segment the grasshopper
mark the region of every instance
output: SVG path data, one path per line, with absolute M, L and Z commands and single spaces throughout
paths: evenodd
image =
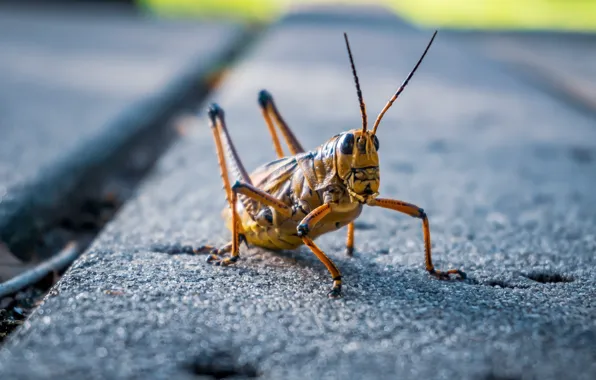
M 326 267 L 330 273 L 333 281 L 329 297 L 341 297 L 342 277 L 338 268 L 313 240 L 321 235 L 347 226 L 346 254 L 352 256 L 354 249 L 354 220 L 358 218 L 364 205 L 389 209 L 421 219 L 425 250 L 425 267 L 430 274 L 440 279 L 449 279 L 451 274 L 465 279 L 465 273 L 456 269 L 438 271 L 432 263 L 430 231 L 428 218 L 423 209 L 413 204 L 397 200 L 378 197 L 380 178 L 377 129 L 384 115 L 405 88 L 425 57 L 436 36 L 436 30 L 413 69 L 379 114 L 371 131 L 367 127 L 367 114 L 347 34 L 344 37 L 355 85 L 362 118 L 362 127 L 340 133 L 312 151 L 305 151 L 279 112 L 270 93 L 265 90 L 260 91 L 258 101 L 266 124 L 270 133 L 278 159 L 261 166 L 249 175 L 241 162 L 227 129 L 223 110 L 216 104 L 210 105 L 208 112 L 228 205 L 223 214 L 227 225 L 233 235 L 232 241 L 220 248 L 208 245 L 196 248 L 194 252 L 210 252 L 207 261 L 213 264 L 225 266 L 235 263 L 239 258 L 239 246 L 241 242 L 273 250 L 290 250 L 305 244 Z M 276 130 L 276 126 L 284 137 L 291 155 L 285 156 Z M 238 180 L 232 185 L 229 180 L 227 158 Z

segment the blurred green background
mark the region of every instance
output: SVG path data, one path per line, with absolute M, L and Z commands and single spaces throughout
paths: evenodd
M 355 0 L 326 1 L 322 0 L 137 0 L 144 8 L 150 12 L 168 16 L 237 18 L 250 22 L 264 22 L 273 20 L 284 11 L 294 6 L 319 3 L 378 4 L 386 6 L 413 23 L 451 28 L 468 29 L 508 29 L 592 31 L 596 30 L 596 0 L 379 0 L 373 1 Z

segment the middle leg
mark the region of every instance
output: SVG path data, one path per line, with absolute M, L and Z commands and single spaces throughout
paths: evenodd
M 347 236 L 346 245 L 346 254 L 349 256 L 353 256 L 354 248 L 354 223 L 353 221 L 348 224 Z

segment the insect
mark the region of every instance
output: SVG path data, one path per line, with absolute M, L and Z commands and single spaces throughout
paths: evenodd
M 241 242 L 275 250 L 287 250 L 306 245 L 327 268 L 332 278 L 332 289 L 327 295 L 332 298 L 341 296 L 342 277 L 338 268 L 331 260 L 314 242 L 318 236 L 347 226 L 346 254 L 352 255 L 354 248 L 354 223 L 365 205 L 393 210 L 421 219 L 425 250 L 425 267 L 430 274 L 440 279 L 447 279 L 453 274 L 465 279 L 465 273 L 456 269 L 438 271 L 432 264 L 429 219 L 423 209 L 413 204 L 397 200 L 378 197 L 380 178 L 378 151 L 380 147 L 377 130 L 384 115 L 405 88 L 425 57 L 436 36 L 436 30 L 423 53 L 410 73 L 379 114 L 371 131 L 367 126 L 367 114 L 347 34 L 344 37 L 355 85 L 362 118 L 362 127 L 340 133 L 312 151 L 305 151 L 279 112 L 270 93 L 264 90 L 259 93 L 258 102 L 270 133 L 278 159 L 261 166 L 249 175 L 239 158 L 226 126 L 223 110 L 216 104 L 210 105 L 208 112 L 227 199 L 228 206 L 224 211 L 224 218 L 232 234 L 232 241 L 220 248 L 207 245 L 197 248 L 195 252 L 210 252 L 207 261 L 213 264 L 225 266 L 235 263 L 239 258 L 239 246 Z M 277 133 L 276 126 L 286 142 L 291 155 L 285 156 Z M 232 185 L 229 180 L 228 161 L 238 180 Z

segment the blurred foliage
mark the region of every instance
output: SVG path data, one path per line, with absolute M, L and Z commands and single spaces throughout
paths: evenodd
M 213 0 L 136 0 L 140 5 L 151 12 L 163 15 L 174 16 L 214 18 L 230 18 L 254 22 L 266 22 L 278 16 L 289 7 L 315 3 L 360 4 L 382 4 L 393 10 L 401 16 L 411 21 L 422 25 L 471 29 L 531 29 L 596 30 L 596 0 L 367 0 Z
M 137 0 L 140 5 L 151 12 L 162 15 L 180 17 L 230 18 L 251 21 L 263 22 L 268 21 L 276 17 L 289 5 L 290 1 L 284 0 Z
M 521 29 L 552 29 L 575 30 L 596 30 L 596 1 L 592 0 L 446 0 L 390 0 L 385 2 L 402 15 L 420 24 L 459 28 Z

